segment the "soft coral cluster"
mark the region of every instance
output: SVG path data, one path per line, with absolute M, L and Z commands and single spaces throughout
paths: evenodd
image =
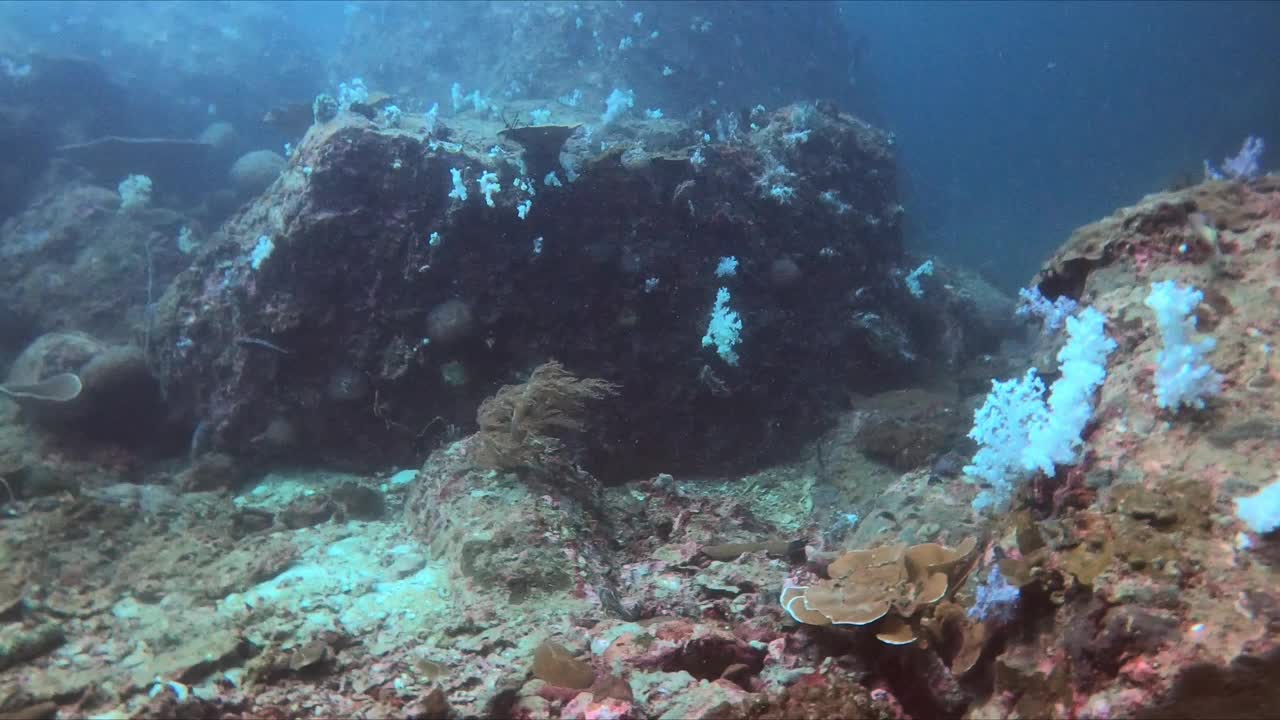
M 988 485 L 973 502 L 976 509 L 1001 508 L 1007 504 L 1018 481 L 1032 471 L 1039 471 L 1050 477 L 1054 476 L 1057 466 L 1075 463 L 1079 458 L 1083 431 L 1093 415 L 1093 396 L 1106 377 L 1106 359 L 1116 349 L 1116 343 L 1105 334 L 1105 317 L 1097 309 L 1088 308 L 1067 319 L 1068 341 L 1058 355 L 1060 377 L 1051 386 L 1047 402 L 1043 398 L 1044 386 L 1033 367 L 1021 380 L 995 381 L 985 403 L 975 414 L 974 426 L 969 437 L 983 445 L 964 472 Z

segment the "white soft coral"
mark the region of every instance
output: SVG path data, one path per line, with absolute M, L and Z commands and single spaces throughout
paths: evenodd
M 1179 287 L 1171 280 L 1152 284 L 1152 289 L 1144 304 L 1154 311 L 1163 346 L 1157 357 L 1155 384 L 1158 407 L 1176 411 L 1185 404 L 1201 410 L 1205 406 L 1204 397 L 1219 393 L 1223 378 L 1203 359 L 1216 345 L 1216 341 L 1208 336 L 1192 343 L 1191 336 L 1196 328 L 1196 316 L 1192 313 L 1203 298 L 1203 293 L 1193 287 Z
M 1053 478 L 1057 466 L 1079 462 L 1082 434 L 1094 411 L 1092 397 L 1105 380 L 1107 356 L 1116 349 L 1116 343 L 1105 334 L 1105 317 L 1092 307 L 1067 320 L 1068 341 L 1058 355 L 1060 378 L 1051 386 L 1047 403 L 1044 399 L 1045 386 L 1032 367 L 1021 380 L 994 381 L 984 404 L 975 414 L 975 423 L 968 436 L 982 446 L 964 473 L 988 485 L 973 502 L 975 509 L 1002 508 L 1007 504 L 1016 483 L 1038 469 Z

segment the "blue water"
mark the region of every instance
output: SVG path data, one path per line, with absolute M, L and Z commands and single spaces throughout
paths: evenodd
M 1280 52 L 1280 4 L 1235 2 L 1201 3 L 1108 2 L 846 3 L 842 9 L 852 33 L 866 38 L 866 81 L 878 105 L 879 122 L 899 135 L 901 183 L 911 246 L 987 270 L 1009 288 L 1022 284 L 1073 229 L 1181 180 L 1199 181 L 1204 158 L 1216 162 L 1236 152 L 1247 134 L 1280 139 Z

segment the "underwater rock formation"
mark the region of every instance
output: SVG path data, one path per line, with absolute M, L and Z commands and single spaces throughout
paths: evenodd
M 900 237 L 889 140 L 883 132 L 820 103 L 757 113 L 732 142 L 708 143 L 696 129 L 671 120 L 621 121 L 588 132 L 595 118 L 562 109 L 557 132 L 523 133 L 490 119 L 426 123 L 407 115 L 392 129 L 350 111 L 309 130 L 281 179 L 221 229 L 222 242 L 181 275 L 158 306 L 152 355 L 168 395 L 192 423 L 210 423 L 219 448 L 243 453 L 272 417 L 287 416 L 299 427 L 298 457 L 349 462 L 410 460 L 440 441 L 450 426 L 469 427 L 478 400 L 550 357 L 579 373 L 612 381 L 628 378 L 613 414 L 599 416 L 601 437 L 590 461 L 631 476 L 659 468 L 757 465 L 821 422 L 847 390 L 905 381 L 932 363 L 955 364 L 990 346 L 996 336 L 962 294 L 932 286 L 934 309 L 908 298 L 900 286 Z M 702 345 L 719 287 L 732 294 L 725 310 L 742 319 L 733 364 Z M 326 390 L 336 373 L 360 375 L 369 389 L 360 401 L 336 401 Z M 446 324 L 441 308 L 457 306 L 466 325 Z
M 1252 535 L 1235 516 L 1234 502 L 1275 480 L 1280 404 L 1271 338 L 1280 332 L 1275 268 L 1280 261 L 1280 180 L 1268 176 L 1251 182 L 1208 182 L 1176 192 L 1157 194 L 1075 232 L 1035 279 L 1046 294 L 1065 292 L 1104 312 L 1120 349 L 1110 360 L 1093 430 L 1087 437 L 1088 460 L 1054 481 L 1040 481 L 1026 495 L 1027 512 L 1006 517 L 1007 535 L 995 544 L 1009 558 L 1000 564 L 1010 582 L 1021 587 L 1024 611 L 990 670 L 993 693 L 969 711 L 976 715 L 1037 715 L 1167 717 L 1234 717 L 1266 715 L 1280 700 L 1273 684 L 1262 680 L 1280 667 L 1276 588 L 1277 538 Z M 1168 280 L 1200 288 L 1207 298 L 1197 310 L 1198 331 L 1218 340 L 1210 360 L 1224 376 L 1222 392 L 1202 410 L 1162 411 L 1153 396 L 1153 361 L 1161 345 L 1153 315 L 1143 302 L 1153 283 Z

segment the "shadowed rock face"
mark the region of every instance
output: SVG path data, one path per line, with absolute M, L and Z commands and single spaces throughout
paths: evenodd
M 904 302 L 892 275 L 901 255 L 893 166 L 887 135 L 824 104 L 752 116 L 761 129 L 736 143 L 706 144 L 697 129 L 672 120 L 615 122 L 588 141 L 571 129 L 599 118 L 561 108 L 558 133 L 534 129 L 507 130 L 499 120 L 457 118 L 425 130 L 407 116 L 397 128 L 382 128 L 351 112 L 311 128 L 281 180 L 222 228 L 227 244 L 197 259 L 158 305 L 153 360 L 169 396 L 190 420 L 210 420 L 219 446 L 236 453 L 262 433 L 266 417 L 290 416 L 298 423 L 298 457 L 378 464 L 416 459 L 451 427 L 471 428 L 479 401 L 551 358 L 576 374 L 621 383 L 621 397 L 593 418 L 586 460 L 604 474 L 636 475 L 670 467 L 750 467 L 793 448 L 796 440 L 844 402 L 845 391 L 901 382 L 931 356 L 930 343 L 966 334 L 933 330 L 946 308 L 924 313 Z M 700 343 L 720 286 L 731 290 L 730 307 L 742 317 L 741 366 L 731 366 Z M 369 389 L 360 407 L 332 401 L 331 380 L 339 369 L 366 377 Z M 254 270 L 249 258 L 262 237 L 270 238 L 273 253 Z M 546 185 L 540 174 L 556 155 L 563 186 Z M 804 282 L 776 283 L 774 268 L 779 259 Z M 740 263 L 736 276 L 716 276 L 718 261 L 733 255 Z M 435 308 L 466 308 L 462 323 L 446 323 Z M 489 206 L 478 181 L 488 173 L 499 183 Z M 600 151 L 600 133 L 619 133 L 631 138 Z M 802 120 L 808 129 L 805 143 L 789 140 Z M 242 338 L 263 339 L 288 352 L 273 352 Z M 795 190 L 794 200 L 771 192 L 784 183 Z M 458 200 L 452 171 L 468 194 Z M 516 210 L 532 202 L 523 220 Z

